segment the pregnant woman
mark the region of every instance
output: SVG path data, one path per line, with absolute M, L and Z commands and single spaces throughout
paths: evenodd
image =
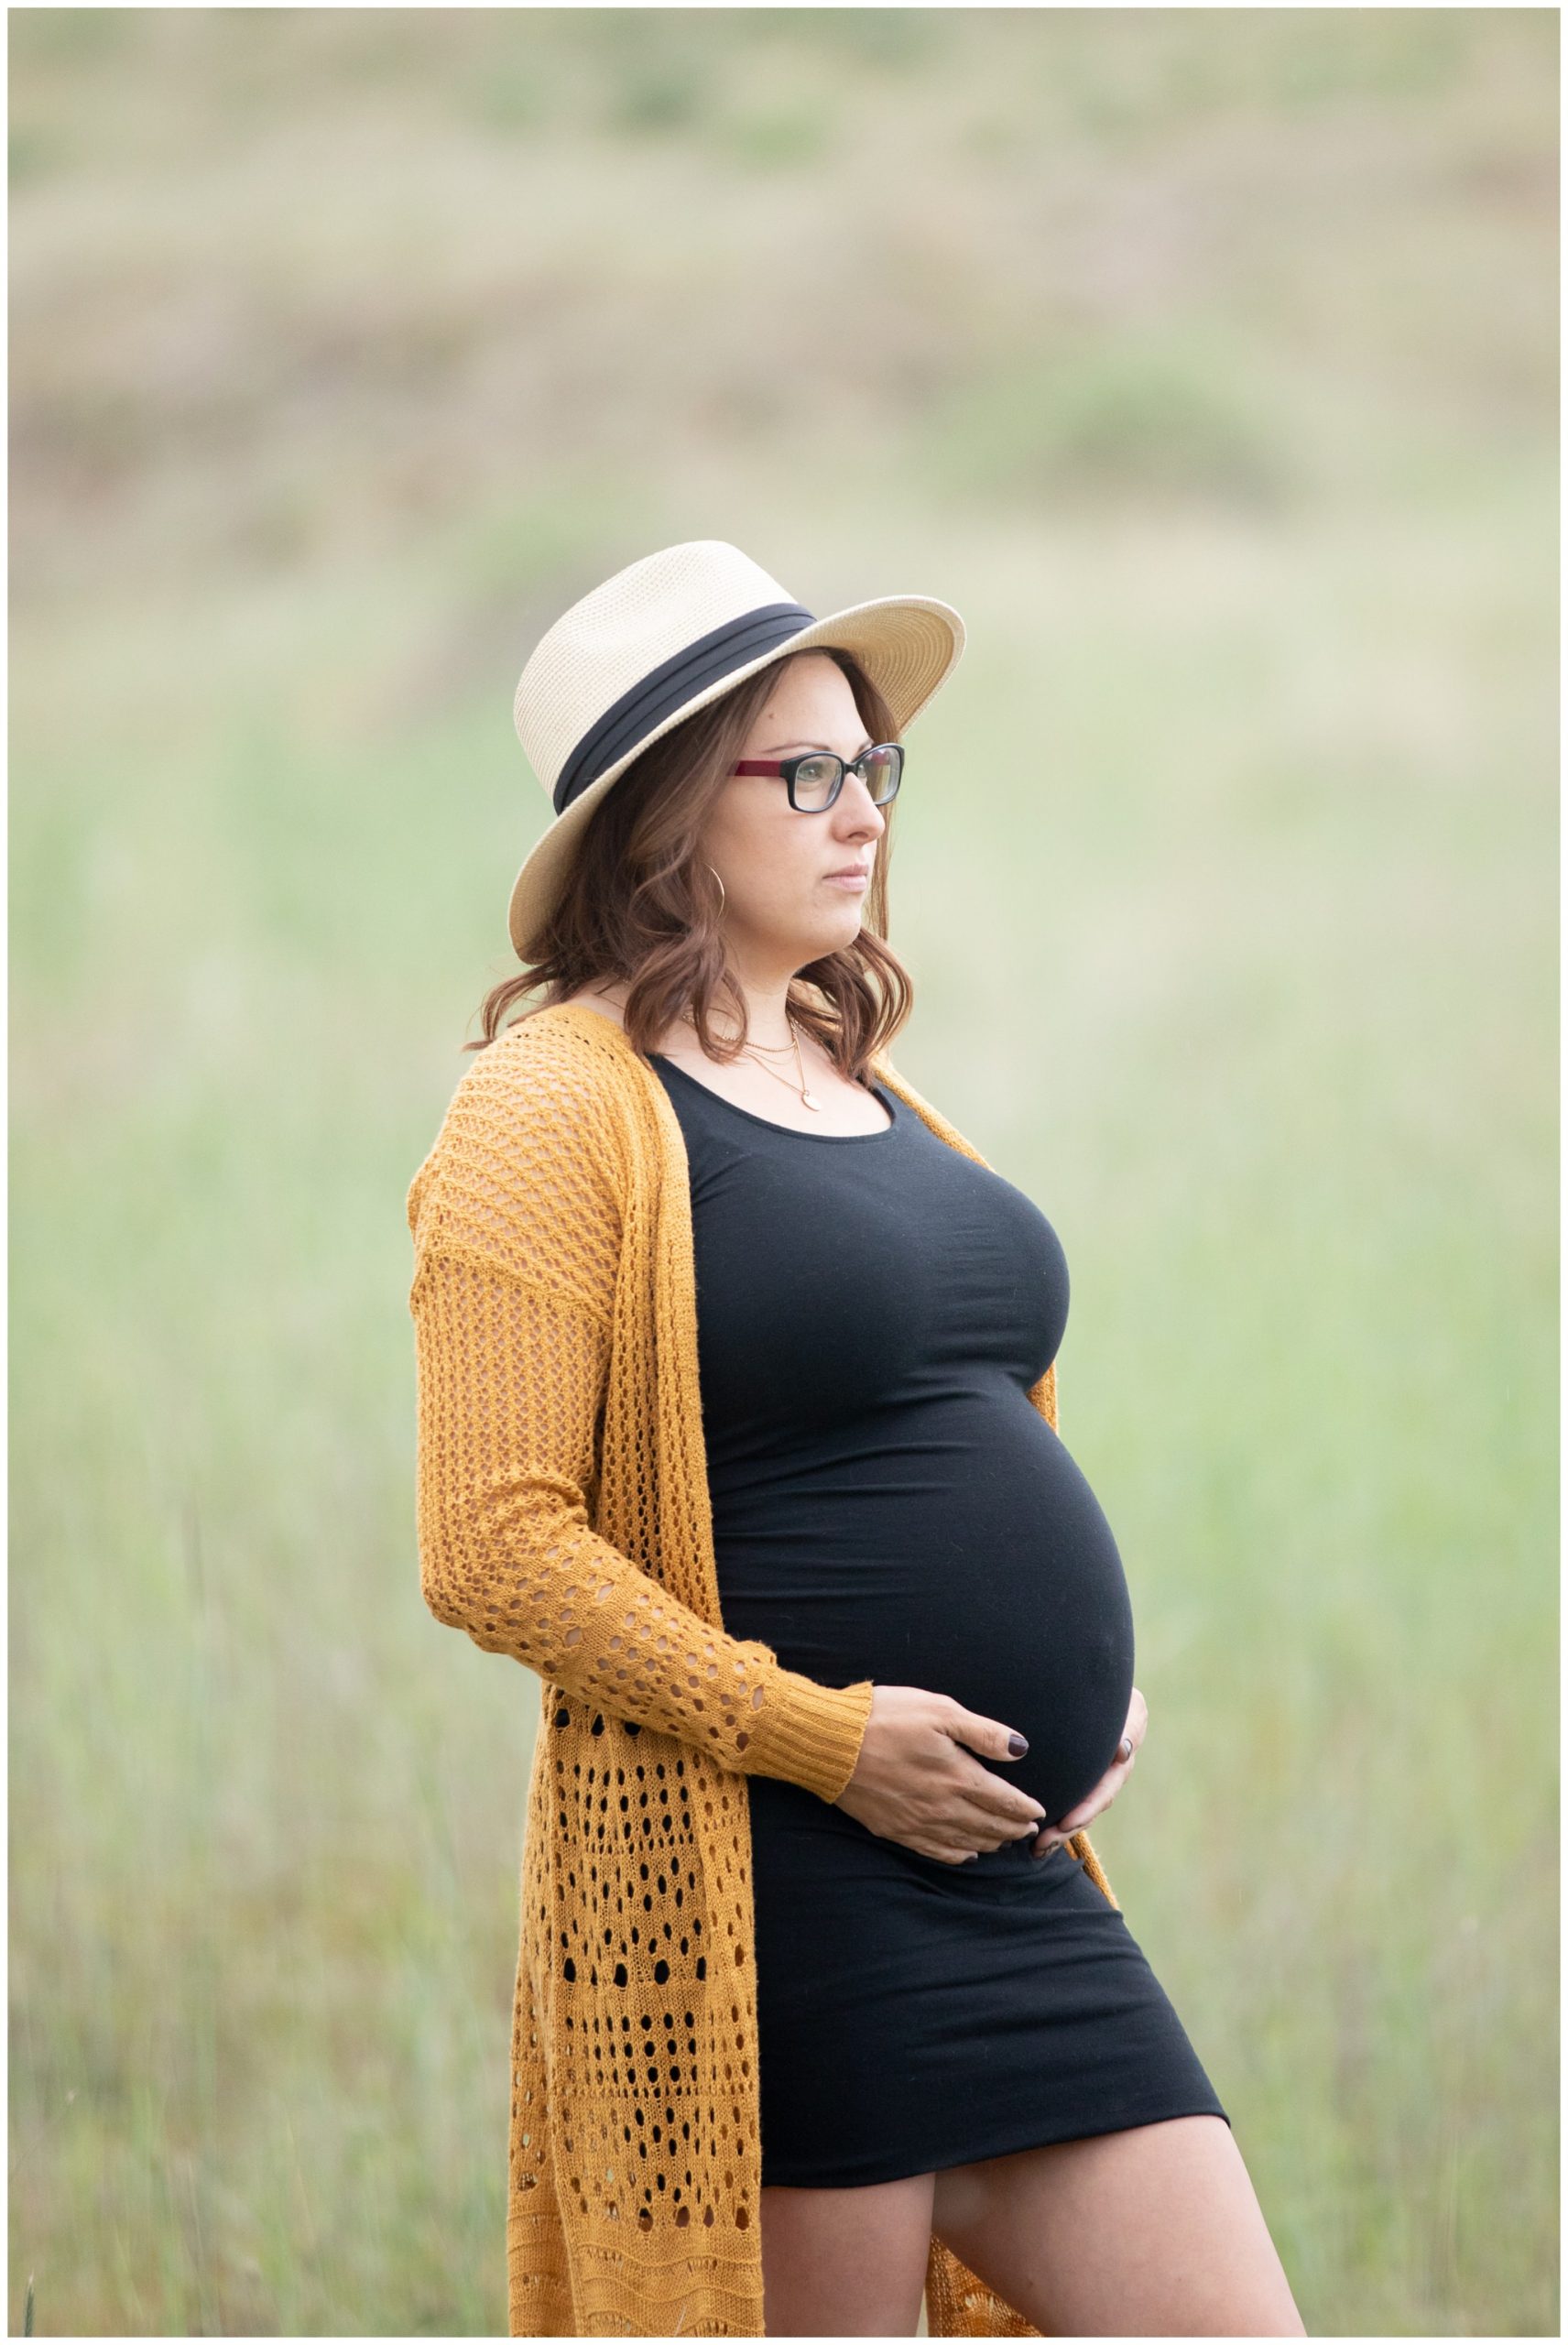
M 914 2334 L 923 2298 L 931 2334 L 1301 2335 L 1302 2327 L 1223 2106 L 1117 1904 L 1083 1827 L 1126 1783 L 1146 1732 L 1128 1593 L 1111 1526 L 1055 1429 L 1054 1366 L 1069 1316 L 1069 1270 L 1056 1229 L 894 1071 L 886 1045 L 908 1015 L 909 982 L 885 939 L 889 823 L 909 726 L 962 649 L 958 614 L 929 597 L 884 598 L 817 621 L 735 547 L 702 540 L 635 562 L 564 614 L 525 668 L 514 714 L 556 818 L 516 880 L 509 925 L 524 971 L 489 997 L 484 1044 L 410 1192 L 419 1373 L 419 1528 L 424 1592 L 438 1616 L 538 1671 L 547 1688 L 529 1801 L 514 2035 L 508 2251 L 511 2333 Z M 543 987 L 544 1001 L 496 1033 L 509 1002 Z

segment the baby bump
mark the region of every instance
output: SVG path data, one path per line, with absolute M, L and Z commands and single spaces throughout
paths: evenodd
M 787 1666 L 835 1685 L 864 1678 L 935 1690 L 1027 1737 L 1026 1758 L 980 1762 L 1031 1794 L 1053 1821 L 1080 1801 L 1110 1765 L 1125 1724 L 1133 1683 L 1134 1635 L 1129 1595 L 1116 1540 L 1086 1479 L 1053 1431 L 1013 1382 L 949 1395 L 885 1431 L 868 1418 L 831 1461 L 783 1483 L 774 1469 L 731 1475 L 714 1491 L 714 1530 L 724 1624 L 731 1633 L 767 1642 Z

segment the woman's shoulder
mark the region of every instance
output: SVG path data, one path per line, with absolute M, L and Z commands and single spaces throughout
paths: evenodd
M 456 1088 L 513 1097 L 520 1102 L 543 1099 L 559 1106 L 624 1093 L 637 1074 L 637 1055 L 620 1023 L 574 1000 L 529 1011 L 501 1031 L 492 1042 L 473 1055 Z
M 941 1140 L 958 1152 L 984 1164 L 987 1161 L 941 1109 L 901 1073 L 885 1049 L 873 1053 L 869 1071 L 874 1078 L 894 1093 Z
M 608 1202 L 624 1187 L 638 1071 L 637 1056 L 621 1028 L 580 1007 L 556 1005 L 518 1018 L 469 1058 L 456 1081 L 434 1142 L 414 1177 L 407 1200 L 410 1227 L 417 1225 L 422 1200 L 439 1172 L 450 1181 L 514 1183 L 517 1178 L 568 1192 L 587 1177 Z
M 561 1002 L 553 1006 L 557 1009 L 583 1009 L 605 1018 L 624 1031 L 624 1007 L 628 987 L 623 981 L 604 987 L 585 986 Z
M 598 1074 L 601 1081 L 614 1081 L 614 1074 L 637 1056 L 622 1021 L 607 1010 L 591 1009 L 580 996 L 570 1001 L 554 1001 L 544 1009 L 525 1011 L 474 1056 L 474 1067 L 498 1067 L 506 1072 L 547 1064 L 552 1067 L 582 1067 L 583 1074 Z

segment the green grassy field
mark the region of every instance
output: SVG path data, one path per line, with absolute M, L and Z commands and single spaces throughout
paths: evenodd
M 894 1056 L 992 1162 L 1051 1213 L 1073 1269 L 1061 1430 L 1115 1524 L 1131 1581 L 1150 1731 L 1135 1779 L 1094 1830 L 1133 1931 L 1168 1987 L 1230 2111 L 1310 2330 L 1316 2334 L 1556 2334 L 1557 2082 L 1556 16 L 1549 11 L 23 11 L 12 17 L 11 2329 L 34 2288 L 39 2333 L 501 2334 L 507 2040 L 534 1679 L 441 1629 L 423 1609 L 413 1533 L 407 1182 L 434 1136 L 480 997 L 508 967 L 506 890 L 545 810 L 509 731 L 521 658 L 558 608 L 607 571 L 663 542 L 717 535 L 824 609 L 878 593 L 935 592 L 957 603 L 969 649 L 919 722 L 896 820 L 894 936 L 919 1008 Z

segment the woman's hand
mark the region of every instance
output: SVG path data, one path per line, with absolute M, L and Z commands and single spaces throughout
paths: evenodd
M 1030 1854 L 1040 1859 L 1086 1825 L 1113 1802 L 1135 1763 L 1137 1752 L 1147 1732 L 1148 1712 L 1142 1695 L 1134 1687 L 1118 1756 L 1088 1795 L 1045 1832 L 1040 1833 Z
M 949 1864 L 958 1864 L 1018 1838 L 1031 1838 L 1045 1817 L 1039 1802 L 996 1777 L 971 1753 L 1009 1761 L 1024 1755 L 1028 1743 L 1006 1725 L 968 1710 L 949 1696 L 912 1687 L 877 1685 L 855 1770 L 835 1804 L 877 1834 Z

